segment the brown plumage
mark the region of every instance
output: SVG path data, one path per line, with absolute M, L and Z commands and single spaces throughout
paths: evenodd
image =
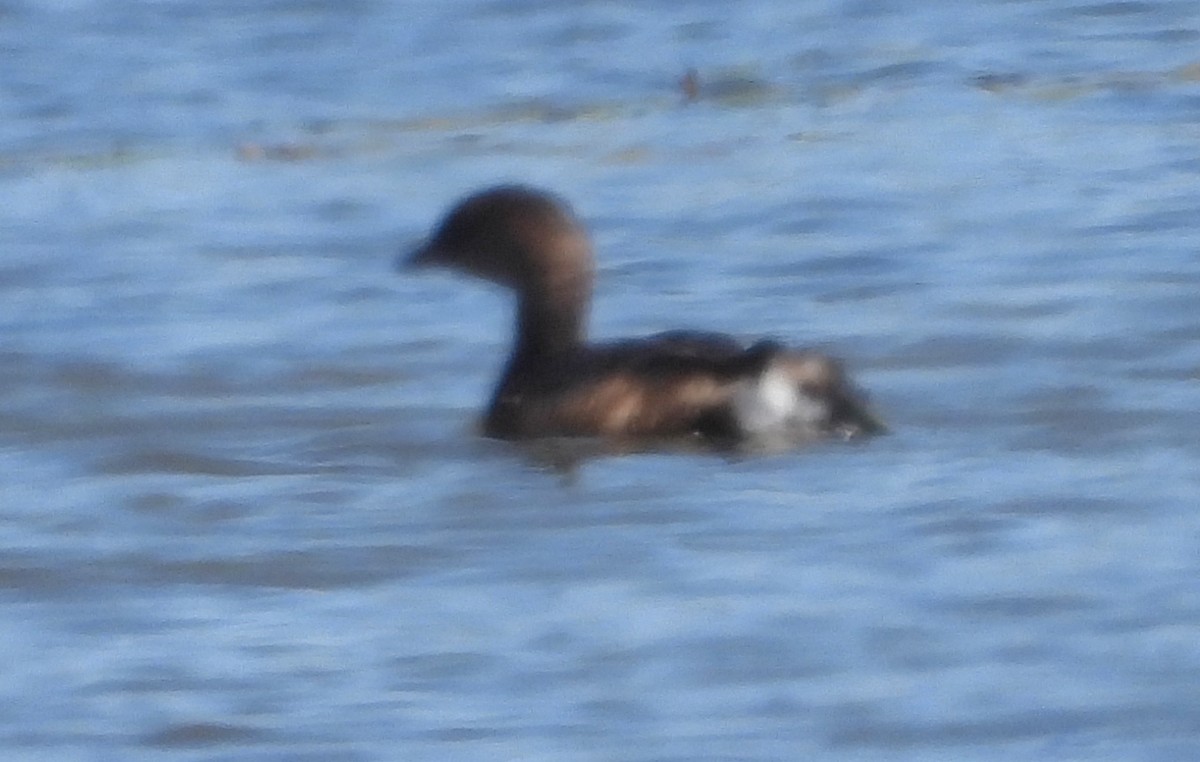
M 449 211 L 430 240 L 405 259 L 409 266 L 442 266 L 480 277 L 514 290 L 517 297 L 516 344 L 485 416 L 484 429 L 489 436 L 508 439 L 554 436 L 595 436 L 626 438 L 694 436 L 729 443 L 782 434 L 795 440 L 828 434 L 856 436 L 885 430 L 835 360 L 811 351 L 792 350 L 768 339 L 749 346 L 723 334 L 683 331 L 603 344 L 586 344 L 586 326 L 595 268 L 587 235 L 566 204 L 550 194 L 521 186 L 500 186 L 468 196 Z

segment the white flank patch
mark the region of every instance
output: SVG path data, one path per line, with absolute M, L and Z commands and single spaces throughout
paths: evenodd
M 803 393 L 789 375 L 772 365 L 757 377 L 740 382 L 732 397 L 733 412 L 740 427 L 746 434 L 753 435 L 779 433 L 799 427 L 812 426 L 823 420 L 827 413 L 827 407 L 823 402 Z

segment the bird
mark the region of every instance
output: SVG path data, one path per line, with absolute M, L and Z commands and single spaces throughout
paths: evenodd
M 674 330 L 639 338 L 588 342 L 587 327 L 595 277 L 595 263 L 588 233 L 568 203 L 547 190 L 516 184 L 491 187 L 469 194 L 453 205 L 422 244 L 399 257 L 403 269 L 446 268 L 510 289 L 516 296 L 515 341 L 482 420 L 483 435 L 496 439 L 525 440 L 554 437 L 596 437 L 617 440 L 694 440 L 720 447 L 791 444 L 826 438 L 856 439 L 888 431 L 838 360 L 815 350 L 790 347 L 772 337 L 749 342 L 730 335 L 699 330 Z

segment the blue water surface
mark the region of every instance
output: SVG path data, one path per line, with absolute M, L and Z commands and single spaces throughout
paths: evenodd
M 1200 4 L 1175 2 L 607 2 L 360 0 L 0 0 L 0 694 L 0 749 L 5 759 L 454 760 L 1195 760 L 1200 742 Z M 840 355 L 895 430 L 879 440 L 744 457 L 680 453 L 589 454 L 566 445 L 524 447 L 480 438 L 473 427 L 507 350 L 511 306 L 505 295 L 468 281 L 394 273 L 396 254 L 423 238 L 449 203 L 483 184 L 514 181 L 546 186 L 570 199 L 595 236 L 600 268 L 592 331 L 603 338 L 687 327 L 778 337 Z

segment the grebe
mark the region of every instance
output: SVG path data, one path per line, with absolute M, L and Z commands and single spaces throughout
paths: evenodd
M 461 200 L 444 217 L 431 238 L 403 260 L 409 267 L 440 266 L 474 275 L 513 290 L 517 298 L 516 343 L 486 412 L 483 432 L 490 437 L 509 439 L 567 436 L 626 438 L 696 437 L 718 444 L 798 442 L 824 436 L 857 437 L 887 431 L 835 359 L 813 351 L 789 348 L 769 338 L 748 345 L 728 335 L 696 331 L 673 331 L 643 338 L 599 343 L 586 342 L 586 326 L 594 279 L 592 250 L 586 232 L 566 203 L 548 192 L 512 184 L 483 190 Z

